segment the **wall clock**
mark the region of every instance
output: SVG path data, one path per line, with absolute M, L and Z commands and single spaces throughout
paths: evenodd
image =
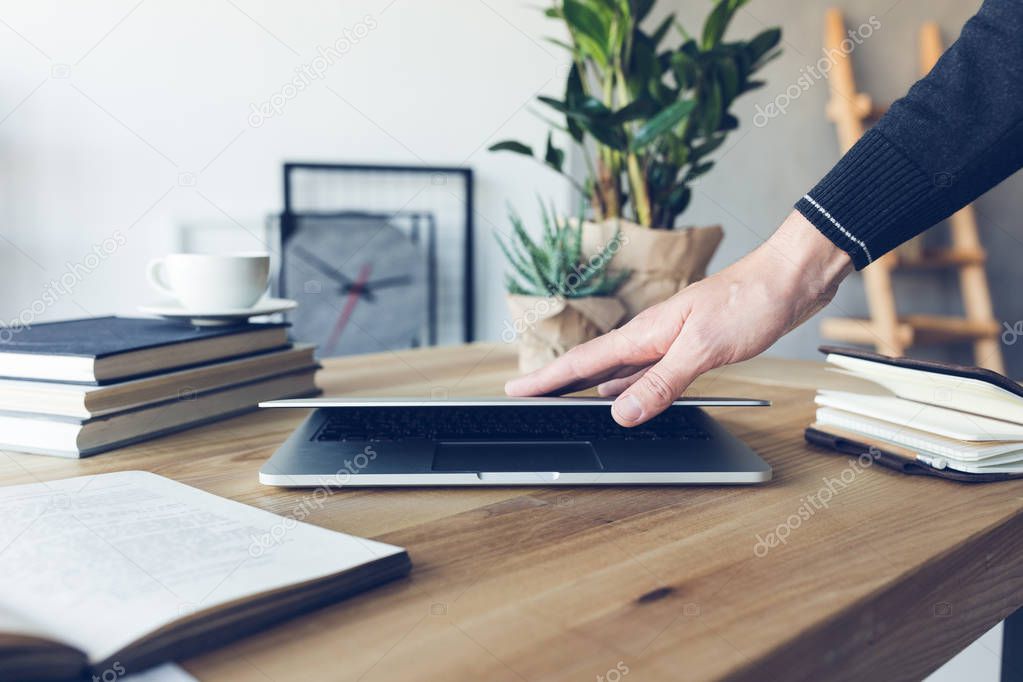
M 281 267 L 279 285 L 282 294 L 299 302 L 299 307 L 287 316 L 293 326 L 291 332 L 296 341 L 317 343 L 319 357 L 369 353 L 413 347 L 430 343 L 433 335 L 433 280 L 429 244 L 432 240 L 419 229 L 419 222 L 401 221 L 400 216 L 353 213 L 330 215 L 294 215 L 282 227 Z
M 404 234 L 418 249 L 421 258 L 425 260 L 428 293 L 425 328 L 418 333 L 411 345 L 448 345 L 472 341 L 474 329 L 474 177 L 471 168 L 455 167 L 308 162 L 285 162 L 282 167 L 282 211 L 272 219 L 271 231 L 276 231 L 279 257 L 276 261 L 275 294 L 303 299 L 304 305 L 291 319 L 304 330 L 325 322 L 305 318 L 305 309 L 327 307 L 314 293 L 306 296 L 304 276 L 310 277 L 309 290 L 315 290 L 317 276 L 326 286 L 326 269 L 320 266 L 318 275 L 313 275 L 311 252 L 341 270 L 340 286 L 349 287 L 358 277 L 360 263 L 347 261 L 356 248 L 326 235 L 315 236 L 306 230 L 322 226 L 318 221 L 337 220 L 336 228 L 354 227 L 356 232 L 376 230 L 374 226 L 356 224 L 361 217 L 378 226 L 383 221 Z M 343 329 L 336 344 L 329 344 L 332 327 L 311 340 L 335 349 L 329 353 L 365 352 L 360 348 L 351 350 Z M 353 301 L 355 323 L 375 305 L 364 295 Z M 285 249 L 293 234 L 305 247 L 303 260 Z M 389 231 L 380 235 L 385 243 L 394 243 L 396 256 L 401 253 L 398 236 Z M 289 277 L 300 269 L 295 281 L 284 282 L 280 272 L 281 266 Z M 370 264 L 370 279 L 381 276 L 376 264 Z M 315 249 L 321 239 L 326 252 L 319 255 Z M 391 282 L 380 293 L 394 294 Z M 366 338 L 365 350 L 377 349 Z M 359 235 L 351 234 L 354 243 Z

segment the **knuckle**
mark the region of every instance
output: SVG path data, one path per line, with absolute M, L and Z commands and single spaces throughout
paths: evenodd
M 673 384 L 661 371 L 656 368 L 651 368 L 644 376 L 644 384 L 646 389 L 659 404 L 665 404 L 670 403 L 675 400 L 678 396 Z
M 584 370 L 582 356 L 583 352 L 581 346 L 577 346 L 567 351 L 562 357 L 562 359 L 568 367 L 570 372 L 574 377 L 578 378 L 582 376 Z
M 681 330 L 682 320 L 675 320 L 667 315 L 657 315 L 657 306 L 646 310 L 631 322 L 627 328 L 629 332 L 629 336 L 635 339 L 635 345 L 643 349 L 653 357 L 660 357 L 664 355 Z

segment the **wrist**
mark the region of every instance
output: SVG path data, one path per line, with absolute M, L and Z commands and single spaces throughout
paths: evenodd
M 852 260 L 848 254 L 833 243 L 800 213 L 794 210 L 766 242 L 758 249 L 768 261 L 767 265 L 774 274 L 777 295 L 791 302 L 791 318 L 788 325 L 791 329 L 806 320 L 832 300 L 840 284 L 854 269 Z
M 787 261 L 795 277 L 804 282 L 813 282 L 823 289 L 835 289 L 854 269 L 852 258 L 824 235 L 798 211 L 792 211 L 764 246 L 773 250 L 782 260 Z

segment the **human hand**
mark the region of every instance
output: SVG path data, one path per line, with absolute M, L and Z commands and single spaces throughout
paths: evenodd
M 602 396 L 618 396 L 612 407 L 613 418 L 623 426 L 637 426 L 665 410 L 699 375 L 711 369 L 753 357 L 825 306 L 852 268 L 851 258 L 824 236 L 800 214 L 794 210 L 769 240 L 728 268 L 691 285 L 660 304 L 652 306 L 621 327 L 573 349 L 544 368 L 506 383 L 506 393 L 512 397 L 566 393 L 596 386 Z

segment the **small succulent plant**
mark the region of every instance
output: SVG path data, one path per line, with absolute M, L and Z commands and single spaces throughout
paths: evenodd
M 584 260 L 582 253 L 582 211 L 577 219 L 557 219 L 553 207 L 549 208 L 540 200 L 540 206 L 543 228 L 539 242 L 530 237 L 519 215 L 509 206 L 509 217 L 515 236 L 508 244 L 498 236 L 497 240 L 512 269 L 506 276 L 506 287 L 510 294 L 532 296 L 555 296 L 565 298 L 577 298 L 612 295 L 631 273 L 626 271 L 612 273 L 607 267 L 621 244 L 620 231 L 594 256 Z

